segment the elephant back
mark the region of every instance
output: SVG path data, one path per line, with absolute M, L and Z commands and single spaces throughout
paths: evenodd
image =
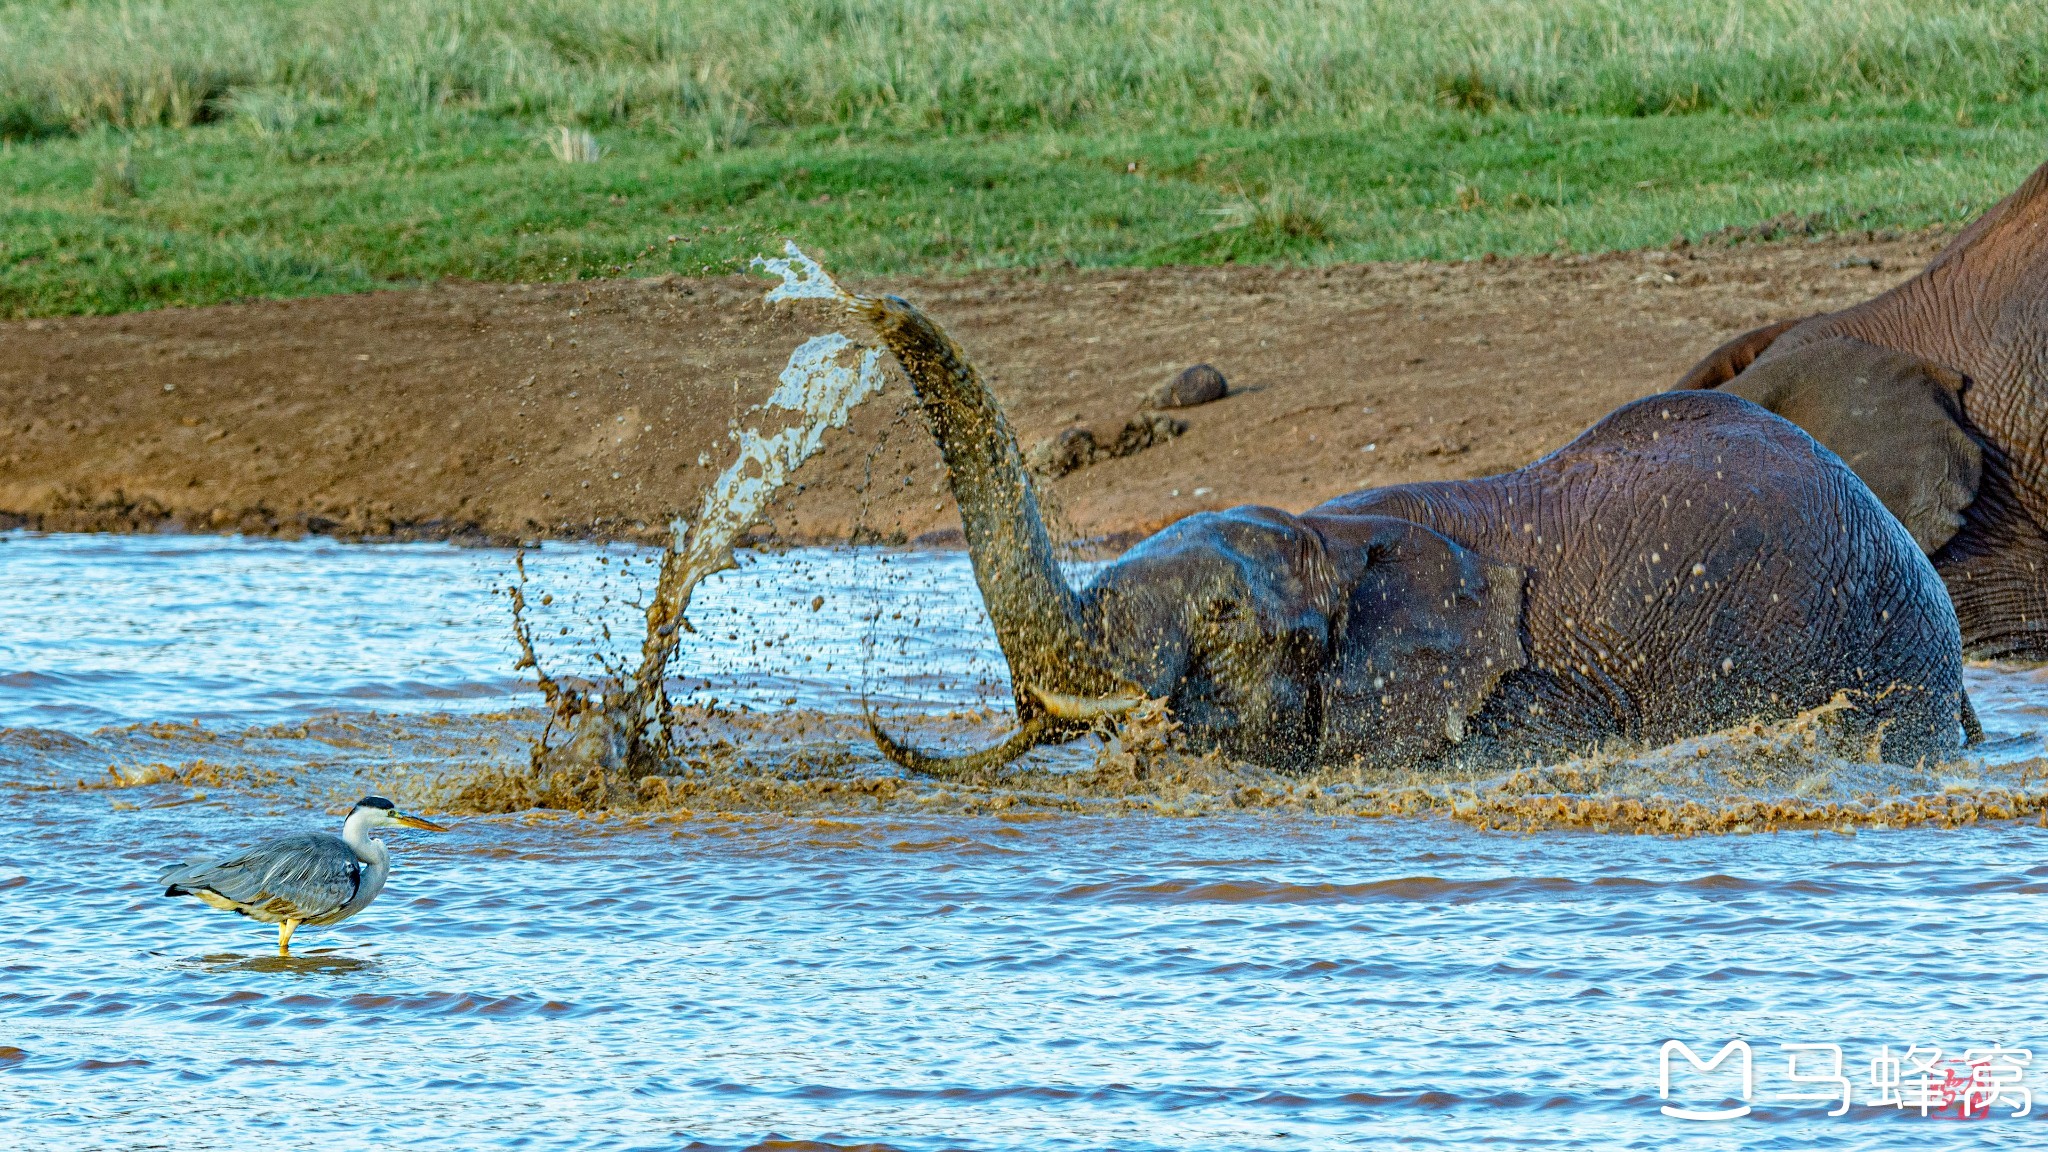
M 1509 743 L 1564 744 L 1592 730 L 1659 742 L 1756 718 L 1779 719 L 1827 703 L 1837 690 L 1851 690 L 1864 720 L 1883 724 L 1885 757 L 1906 762 L 1952 753 L 1960 740 L 1961 652 L 1954 612 L 1939 579 L 1908 533 L 1843 462 L 1797 427 L 1740 397 L 1714 392 L 1657 394 L 1625 405 L 1552 454 L 1516 472 L 1477 480 L 1407 485 L 1356 495 L 1325 506 L 1330 511 L 1400 517 L 1422 524 L 1493 562 L 1526 571 L 1525 668 L 1503 680 L 1469 729 Z
M 2048 442 L 2048 165 L 2040 166 L 2012 193 L 1969 226 L 1917 275 L 1874 297 L 1838 311 L 1808 318 L 1769 342 L 1758 359 L 1782 356 L 1831 340 L 1849 338 L 1916 356 L 1961 374 L 1969 381 L 1960 398 L 1969 426 L 2007 456 L 2003 463 L 2013 476 L 2013 495 L 2034 525 L 2048 527 L 2048 457 L 2034 448 Z
M 1871 726 L 1883 725 L 1886 759 L 1905 762 L 1952 754 L 1958 746 L 1962 686 L 1960 634 L 1944 585 L 1910 534 L 1842 460 L 1795 425 L 1742 398 L 1715 391 L 1653 395 L 1623 407 L 1517 478 L 1530 501 L 1558 511 L 1547 583 L 1532 590 L 1557 632 L 1568 674 L 1593 682 L 1595 695 L 1618 690 L 1655 706 L 1637 708 L 1644 736 L 1659 738 L 1761 716 L 1781 717 L 1823 704 L 1846 688 Z M 1589 643 L 1597 656 L 1608 636 L 1635 638 L 1635 651 L 1605 678 L 1578 671 Z M 1600 564 L 1572 563 L 1557 543 L 1585 541 Z M 1525 545 L 1518 553 L 1533 562 L 1542 550 Z

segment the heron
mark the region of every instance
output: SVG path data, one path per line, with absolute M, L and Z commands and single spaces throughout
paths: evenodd
M 278 954 L 286 957 L 292 934 L 302 924 L 327 926 L 349 918 L 376 900 L 390 872 L 390 856 L 382 840 L 368 838 L 370 830 L 390 825 L 444 832 L 444 826 L 398 811 L 391 800 L 373 795 L 360 799 L 347 816 L 341 836 L 306 832 L 270 840 L 229 858 L 212 860 L 195 859 L 164 869 L 160 875 L 167 897 L 191 895 L 215 908 L 234 911 L 259 921 L 279 925 Z

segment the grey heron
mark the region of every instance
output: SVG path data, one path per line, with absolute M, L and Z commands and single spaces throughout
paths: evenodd
M 279 925 L 278 955 L 285 956 L 293 933 L 300 924 L 323 926 L 343 921 L 369 905 L 379 894 L 390 872 L 390 856 L 383 842 L 368 836 L 371 829 L 392 825 L 444 832 L 444 827 L 397 810 L 391 800 L 375 795 L 362 798 L 347 816 L 341 837 L 310 831 L 270 840 L 227 859 L 194 860 L 164 869 L 159 877 L 167 897 L 192 895 L 211 906 Z

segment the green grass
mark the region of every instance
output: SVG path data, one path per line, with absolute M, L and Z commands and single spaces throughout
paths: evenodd
M 78 313 L 341 291 L 450 277 L 502 280 L 729 270 L 792 237 L 852 276 L 1005 266 L 1342 261 L 1635 247 L 1791 215 L 1824 229 L 1912 228 L 1967 219 L 2048 155 L 2048 5 L 1997 0 L 1748 0 L 1716 5 L 1664 0 L 1449 0 L 1427 7 L 1292 0 L 950 0 L 326 0 L 0 2 L 0 315 Z M 563 125 L 592 132 L 603 153 L 593 164 L 557 160 L 547 138 Z
M 1420 102 L 1620 115 L 1713 110 L 1757 113 L 1904 100 L 1948 107 L 2027 97 L 2048 83 L 2048 8 L 2026 0 L 1433 0 L 710 0 L 0 0 L 0 130 L 20 137 L 92 127 L 186 126 L 245 105 L 261 115 L 460 107 L 499 116 L 574 119 L 595 126 L 656 121 L 708 145 L 746 136 L 753 127 L 978 132 L 1057 127 L 1108 118 L 1155 127 L 1257 126 Z

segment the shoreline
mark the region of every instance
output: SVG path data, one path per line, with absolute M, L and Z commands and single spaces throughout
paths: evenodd
M 546 538 L 661 543 L 669 517 L 694 511 L 700 490 L 728 460 L 727 428 L 766 395 L 794 346 L 838 325 L 822 307 L 762 304 L 763 278 L 665 278 L 538 285 L 455 283 L 361 295 L 0 323 L 0 526 L 44 531 L 205 532 L 507 545 Z M 1078 427 L 1106 445 L 1143 409 L 1141 394 L 1192 363 L 1213 363 L 1232 383 L 1227 398 L 1171 413 L 1186 426 L 1180 436 L 1040 482 L 1055 536 L 1117 548 L 1192 512 L 1254 502 L 1297 511 L 1358 488 L 1504 472 L 1542 456 L 1621 403 L 1662 389 L 1719 341 L 1764 321 L 1844 307 L 1909 277 L 1947 240 L 1933 232 L 1458 263 L 983 273 L 850 284 L 913 299 L 959 340 L 1004 404 L 1023 448 Z M 757 546 L 863 543 L 959 546 L 958 518 L 906 387 L 892 368 L 890 384 L 795 479 L 749 542 Z

